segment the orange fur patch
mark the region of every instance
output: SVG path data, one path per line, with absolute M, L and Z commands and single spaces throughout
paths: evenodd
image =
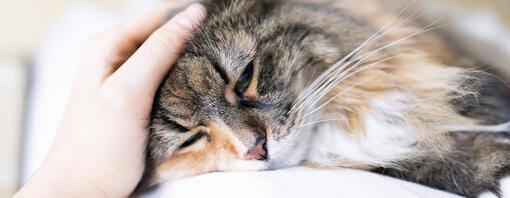
M 200 130 L 208 133 L 210 137 L 210 142 L 206 144 L 203 148 L 180 153 L 178 152 L 165 161 L 156 168 L 156 173 L 161 180 L 168 179 L 164 177 L 178 178 L 191 176 L 209 172 L 228 170 L 233 164 L 233 160 L 240 159 L 241 157 L 240 152 L 240 148 L 237 148 L 235 142 L 234 137 L 230 128 L 220 121 L 218 121 L 207 125 L 207 127 L 200 127 Z

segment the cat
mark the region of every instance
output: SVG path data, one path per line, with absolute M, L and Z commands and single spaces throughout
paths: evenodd
M 188 44 L 188 48 L 163 82 L 154 101 L 147 152 L 146 172 L 136 191 L 141 191 L 170 179 L 186 177 L 217 171 L 252 171 L 276 169 L 303 164 L 319 168 L 352 168 L 371 171 L 419 183 L 469 197 L 490 193 L 501 196 L 500 182 L 510 175 L 510 150 L 509 125 L 504 123 L 510 119 L 510 105 L 507 88 L 489 71 L 484 73 L 478 66 L 484 64 L 457 46 L 440 32 L 441 20 L 428 19 L 411 4 L 383 0 L 203 0 L 208 13 L 207 18 Z

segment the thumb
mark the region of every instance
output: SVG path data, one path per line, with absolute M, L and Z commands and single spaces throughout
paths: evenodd
M 200 24 L 206 17 L 206 10 L 201 4 L 193 4 L 185 10 L 178 14 L 168 22 L 154 32 L 130 58 L 113 74 L 104 82 L 110 84 L 111 88 L 120 95 L 130 97 L 150 96 L 151 103 L 157 89 L 171 68 L 175 63 L 185 49 L 186 45 L 194 31 L 198 28 Z

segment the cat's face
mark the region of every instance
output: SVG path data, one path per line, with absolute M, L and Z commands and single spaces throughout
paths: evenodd
M 161 87 L 155 100 L 151 125 L 151 136 L 149 148 L 149 167 L 155 169 L 154 182 L 216 171 L 263 170 L 299 164 L 304 158 L 311 133 L 309 128 L 299 126 L 305 121 L 302 110 L 294 108 L 299 95 L 314 76 L 312 72 L 324 70 L 319 65 L 328 65 L 341 56 L 340 41 L 326 31 L 309 25 L 303 20 L 308 17 L 316 17 L 320 20 L 328 20 L 324 10 L 319 10 L 320 16 L 314 7 L 309 9 L 302 5 L 291 9 L 276 3 L 269 3 L 262 1 L 221 1 L 226 3 L 214 2 L 208 6 L 209 17 L 191 41 L 188 50 L 174 67 Z M 303 18 L 286 17 L 304 14 Z M 343 45 L 344 49 L 353 48 L 348 45 Z

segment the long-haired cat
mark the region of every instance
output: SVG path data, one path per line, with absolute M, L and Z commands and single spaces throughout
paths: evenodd
M 509 126 L 504 123 L 510 119 L 510 103 L 505 98 L 506 89 L 496 78 L 477 67 L 483 65 L 436 31 L 442 24 L 440 20 L 424 18 L 422 12 L 414 11 L 410 3 L 396 5 L 388 0 L 207 0 L 202 2 L 208 11 L 208 17 L 189 43 L 188 48 L 161 86 L 154 103 L 145 177 L 139 187 L 143 189 L 173 178 L 186 177 L 216 171 L 239 171 L 276 169 L 303 164 L 320 168 L 342 167 L 369 170 L 472 197 L 488 191 L 502 196 L 499 188 L 501 179 L 510 175 L 510 145 L 507 133 Z

